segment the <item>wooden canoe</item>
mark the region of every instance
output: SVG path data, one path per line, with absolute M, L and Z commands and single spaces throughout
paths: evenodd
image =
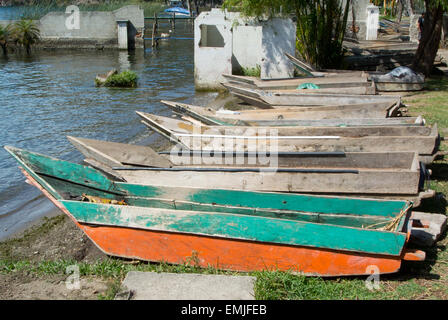
M 415 80 L 412 82 L 406 82 L 398 78 L 386 80 L 383 76 L 387 74 L 380 72 L 353 71 L 347 70 L 325 70 L 321 72 L 317 71 L 311 66 L 291 55 L 287 53 L 285 54 L 295 66 L 309 77 L 338 77 L 343 76 L 347 77 L 354 76 L 367 76 L 370 81 L 375 85 L 376 91 L 381 92 L 392 92 L 415 91 L 423 90 L 425 81 L 423 80 Z M 290 87 L 286 87 L 282 86 L 276 88 L 280 89 L 291 89 L 295 88 L 291 85 Z M 232 81 L 240 82 L 242 80 L 234 79 Z M 276 89 L 275 85 L 268 89 Z M 254 87 L 258 88 L 255 84 Z
M 308 90 L 307 93 L 282 93 L 248 88 L 244 86 L 227 83 L 221 84 L 233 94 L 237 94 L 238 97 L 246 96 L 254 99 L 261 100 L 264 104 L 272 106 L 313 106 L 336 105 L 344 105 L 363 104 L 385 102 L 389 102 L 392 104 L 401 104 L 401 98 L 398 96 L 363 95 L 345 94 L 313 93 L 314 90 Z
M 425 125 L 425 121 L 421 116 L 417 117 L 371 118 L 347 118 L 341 112 L 339 118 L 329 118 L 327 113 L 327 118 L 321 118 L 299 119 L 290 118 L 294 112 L 264 112 L 264 115 L 260 115 L 260 111 L 255 112 L 251 110 L 245 111 L 241 111 L 215 110 L 207 108 L 169 101 L 160 101 L 168 106 L 176 113 L 182 116 L 189 116 L 201 122 L 206 125 L 248 126 L 315 126 L 319 127 L 328 126 L 389 126 L 412 125 Z M 266 114 L 272 119 L 263 119 Z M 287 115 L 288 119 L 283 118 Z
M 310 93 L 317 94 L 342 94 L 365 95 L 375 95 L 377 92 L 375 83 L 371 82 L 363 82 L 333 83 L 333 82 L 322 84 L 315 84 L 321 82 L 311 79 L 307 81 L 302 81 L 302 84 L 312 83 L 318 86 L 320 88 L 310 89 L 300 89 L 297 87 L 301 84 L 294 85 L 296 84 L 288 85 L 287 82 L 284 84 L 278 83 L 277 85 L 273 84 L 269 86 L 265 85 L 261 87 L 253 85 L 249 85 L 244 83 L 232 81 L 225 83 L 228 84 L 245 87 L 249 89 L 253 89 L 268 90 L 275 93 L 290 93 L 288 92 L 306 94 Z
M 355 104 L 329 105 L 320 105 L 316 106 L 304 105 L 287 106 L 283 105 L 273 105 L 259 98 L 236 92 L 232 92 L 233 95 L 249 105 L 260 109 L 270 111 L 279 109 L 283 110 L 288 109 L 288 110 L 295 109 L 298 111 L 307 113 L 311 111 L 316 112 L 320 111 L 323 112 L 330 112 L 328 116 L 334 112 L 346 112 L 348 117 L 353 118 L 374 118 L 393 117 L 400 116 L 402 112 L 403 106 L 400 100 L 393 99 L 380 102 Z
M 437 125 L 432 127 L 422 126 L 397 126 L 388 127 L 384 126 L 352 127 L 271 127 L 217 126 L 200 126 L 191 122 L 183 120 L 159 116 L 141 112 L 136 112 L 147 126 L 183 148 L 194 150 L 234 151 L 254 151 L 258 148 L 262 148 L 280 152 L 395 152 L 403 151 L 414 152 L 418 153 L 422 160 L 431 162 L 437 154 L 440 142 Z
M 406 248 L 413 227 L 412 204 L 402 201 L 363 200 L 347 198 L 318 197 L 289 194 L 150 186 L 113 182 L 94 169 L 11 147 L 4 147 L 18 162 L 29 182 L 37 187 L 81 229 L 106 254 L 126 258 L 177 264 L 183 264 L 192 260 L 197 266 L 239 271 L 270 270 L 293 271 L 307 275 L 330 276 L 371 275 L 370 266 L 375 265 L 381 274 L 399 272 L 402 260 L 421 261 L 425 259 L 425 252 Z
M 223 74 L 224 78 L 226 78 L 227 82 L 250 87 L 262 90 L 291 89 L 295 89 L 302 84 L 311 83 L 318 85 L 322 89 L 348 88 L 361 87 L 369 87 L 372 85 L 368 80 L 368 75 L 363 73 L 353 75 L 343 75 L 332 77 L 314 77 L 292 78 L 283 79 L 263 80 L 254 77 L 231 75 Z
M 193 152 L 175 149 L 158 155 L 150 147 L 73 137 L 68 137 L 69 141 L 86 157 L 86 163 L 119 180 L 146 185 L 158 184 L 168 186 L 174 183 L 182 187 L 191 187 L 261 191 L 292 192 L 307 194 L 328 194 L 358 196 L 393 197 L 403 199 L 416 199 L 424 188 L 425 181 L 429 175 L 425 168 L 420 168 L 416 153 L 288 153 L 272 154 L 236 153 L 212 154 L 208 152 Z

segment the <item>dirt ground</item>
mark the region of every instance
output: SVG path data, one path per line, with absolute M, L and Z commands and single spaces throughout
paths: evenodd
M 62 214 L 52 219 L 43 219 L 41 223 L 13 239 L 0 243 L 0 258 L 12 261 L 25 261 L 36 262 L 66 260 L 73 260 L 77 262 L 85 262 L 89 263 L 97 261 L 106 257 L 83 233 L 66 215 Z M 11 299 L 15 300 L 22 299 L 29 299 L 33 300 L 48 299 L 54 300 L 65 299 L 75 300 L 80 299 L 98 299 L 98 295 L 106 293 L 107 283 L 102 278 L 86 277 L 80 277 L 80 289 L 70 289 L 70 280 L 68 288 L 65 281 L 70 279 L 70 273 L 66 275 L 39 274 L 25 271 L 19 271 L 0 275 L 0 299 L 4 300 Z

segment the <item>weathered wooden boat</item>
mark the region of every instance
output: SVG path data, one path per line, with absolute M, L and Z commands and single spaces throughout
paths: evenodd
M 142 119 L 144 124 L 168 139 L 186 149 L 197 150 L 232 151 L 254 151 L 258 147 L 271 148 L 281 152 L 387 152 L 409 151 L 418 153 L 421 161 L 425 163 L 431 163 L 435 158 L 441 156 L 438 152 L 440 141 L 437 125 L 432 127 L 424 126 L 403 126 L 331 127 L 255 127 L 233 126 L 208 126 L 195 124 L 189 121 L 159 116 L 141 112 L 136 112 Z
M 340 118 L 382 118 L 402 116 L 407 110 L 399 101 L 394 100 L 376 103 L 357 104 L 345 105 L 317 106 L 279 106 L 271 105 L 257 98 L 241 95 L 237 93 L 232 94 L 250 105 L 245 106 L 245 110 L 241 110 L 236 113 L 238 116 L 246 112 L 253 117 L 254 114 L 259 114 L 260 119 L 271 120 L 273 116 L 275 119 L 317 119 Z
M 401 104 L 401 98 L 398 96 L 362 95 L 344 94 L 333 94 L 313 93 L 315 90 L 308 90 L 307 93 L 282 93 L 248 88 L 243 86 L 227 83 L 221 83 L 231 93 L 242 99 L 246 102 L 262 108 L 266 108 L 272 106 L 313 106 L 336 105 L 343 105 L 364 104 L 384 102 L 392 104 Z M 249 97 L 249 100 L 245 100 L 245 97 Z M 256 102 L 261 100 L 261 103 Z
M 240 86 L 250 89 L 268 90 L 274 93 L 289 93 L 289 92 L 306 94 L 310 93 L 317 94 L 341 94 L 364 95 L 374 95 L 377 93 L 375 83 L 371 82 L 356 82 L 342 83 L 329 81 L 326 77 L 325 80 L 329 83 L 316 84 L 324 81 L 318 79 L 310 78 L 310 79 L 299 81 L 295 81 L 298 85 L 290 84 L 286 80 L 279 82 L 281 80 L 275 80 L 279 83 L 273 83 L 269 85 L 265 85 L 261 88 L 257 86 L 235 81 L 229 81 L 225 84 Z M 314 88 L 309 88 L 310 85 Z
M 402 111 L 406 111 L 406 110 L 400 100 L 395 99 L 371 103 L 351 104 L 321 105 L 317 106 L 303 105 L 288 106 L 282 105 L 274 105 L 254 96 L 251 96 L 237 92 L 232 92 L 233 95 L 249 105 L 263 110 L 289 109 L 295 109 L 302 112 L 307 112 L 311 111 L 315 112 L 319 111 L 326 112 L 330 112 L 329 114 L 336 112 L 346 112 L 351 117 L 364 117 L 377 118 L 402 116 Z
M 424 191 L 426 180 L 431 176 L 424 166 L 420 167 L 417 155 L 411 152 L 367 153 L 272 153 L 241 152 L 223 153 L 198 152 L 174 149 L 159 155 L 149 147 L 74 137 L 67 138 L 86 158 L 85 162 L 115 179 L 132 183 L 148 185 L 156 184 L 169 186 L 173 183 L 181 187 L 191 187 L 261 191 L 292 192 L 307 194 L 325 194 L 402 199 L 408 199 L 419 204 L 421 197 L 431 197 L 433 192 Z
M 289 118 L 285 119 L 282 113 L 276 112 L 272 113 L 271 119 L 260 119 L 259 112 L 247 111 L 241 111 L 215 110 L 207 108 L 169 101 L 161 101 L 175 112 L 181 116 L 187 116 L 201 122 L 206 125 L 248 126 L 315 126 L 319 127 L 328 126 L 378 126 L 425 125 L 425 121 L 421 116 L 417 117 L 368 118 L 347 118 L 341 113 L 339 118 L 321 118 L 299 119 L 291 118 L 291 114 L 288 114 Z M 264 113 L 269 115 L 269 113 L 265 112 Z
M 113 182 L 95 169 L 10 147 L 5 148 L 18 161 L 29 182 L 37 187 L 83 231 L 106 254 L 120 257 L 166 263 L 181 264 L 193 261 L 198 266 L 240 271 L 267 270 L 288 270 L 308 275 L 329 276 L 370 275 L 373 264 L 381 274 L 398 272 L 403 260 L 420 261 L 426 259 L 423 251 L 407 248 L 407 243 L 413 227 L 412 204 L 404 201 L 387 201 L 307 196 L 288 194 L 206 189 L 150 186 Z
M 347 90 L 357 88 L 368 88 L 372 87 L 372 83 L 368 81 L 367 74 L 363 75 L 361 74 L 353 76 L 349 75 L 343 75 L 336 77 L 314 77 L 292 78 L 283 79 L 261 80 L 255 77 L 223 74 L 223 76 L 227 81 L 229 83 L 248 87 L 248 88 L 264 90 L 281 90 L 296 89 L 301 85 L 309 83 L 316 85 L 321 89 L 345 89 Z
M 323 77 L 346 76 L 346 77 L 353 76 L 358 76 L 361 72 L 363 76 L 367 75 L 368 79 L 372 82 L 378 92 L 390 92 L 413 91 L 418 91 L 424 88 L 425 79 L 423 75 L 417 74 L 411 70 L 415 74 L 410 77 L 406 77 L 398 71 L 398 74 L 394 74 L 395 70 L 387 74 L 383 72 L 372 72 L 341 70 L 324 70 L 321 72 L 317 71 L 311 66 L 287 53 L 284 53 L 297 68 L 310 77 L 315 77 L 319 76 Z M 281 89 L 293 89 L 292 85 L 288 87 L 280 86 Z M 241 80 L 234 79 L 233 81 L 241 82 Z M 275 89 L 275 86 L 271 86 L 270 89 Z M 403 68 L 404 67 L 400 67 L 396 69 Z

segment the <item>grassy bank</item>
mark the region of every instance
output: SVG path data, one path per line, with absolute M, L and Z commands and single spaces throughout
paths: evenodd
M 228 274 L 237 274 L 209 268 L 196 268 L 194 256 L 189 259 L 183 265 L 153 264 L 107 257 L 99 253 L 89 255 L 89 249 L 86 240 L 80 241 L 82 233 L 69 219 L 62 216 L 47 220 L 43 225 L 30 231 L 21 238 L 0 243 L 0 273 L 7 277 L 8 292 L 13 291 L 25 281 L 52 281 L 53 277 L 59 276 L 58 281 L 67 277 L 66 268 L 74 264 L 79 265 L 81 278 L 100 280 L 106 285 L 106 289 L 92 294 L 94 299 L 111 299 L 120 289 L 120 283 L 129 271 L 141 271 L 187 273 Z M 327 279 L 300 276 L 285 272 L 270 271 L 256 272 L 248 274 L 256 277 L 255 292 L 257 299 L 448 299 L 448 240 L 445 233 L 435 247 L 426 249 L 427 257 L 425 262 L 405 262 L 400 273 L 380 277 L 380 289 L 371 291 L 366 286 L 366 277 L 337 278 Z M 411 94 L 402 99 L 409 107 L 410 116 L 423 115 L 429 124 L 438 123 L 441 136 L 448 136 L 448 80 L 444 78 L 435 78 L 428 81 L 428 90 Z M 442 195 L 448 195 L 448 160 L 432 163 L 433 176 L 431 187 L 439 193 L 439 197 L 424 201 L 419 211 L 435 212 L 446 214 L 447 204 Z M 441 148 L 447 149 L 445 141 Z
M 145 17 L 153 17 L 155 12 L 156 14 L 162 11 L 167 7 L 163 1 L 154 1 L 148 2 L 141 0 L 111 0 L 106 3 L 90 4 L 82 4 L 78 5 L 80 11 L 113 11 L 127 5 L 140 5 L 144 12 Z M 54 11 L 65 11 L 67 6 L 73 4 L 71 1 L 59 1 L 52 0 L 48 1 L 37 1 L 31 5 L 26 5 L 22 7 L 22 12 L 21 17 L 27 19 L 38 20 L 48 13 Z

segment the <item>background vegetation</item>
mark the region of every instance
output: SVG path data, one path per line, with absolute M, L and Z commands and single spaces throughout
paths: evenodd
M 140 5 L 144 11 L 145 17 L 152 16 L 156 13 L 164 10 L 167 6 L 165 1 L 161 0 L 146 1 L 142 0 L 110 0 L 98 1 L 98 3 L 89 3 L 85 1 L 57 0 L 30 0 L 26 1 L 18 1 L 15 3 L 23 5 L 21 18 L 34 20 L 38 20 L 46 14 L 52 11 L 64 11 L 68 5 L 77 4 L 81 11 L 112 11 L 127 5 Z
M 304 60 L 313 65 L 320 68 L 337 68 L 341 67 L 344 55 L 344 51 L 342 46 L 342 42 L 345 35 L 349 9 L 349 0 L 344 7 L 341 1 L 337 0 L 267 0 L 263 1 L 253 0 L 226 0 L 223 6 L 230 10 L 240 11 L 247 16 L 265 17 L 280 16 L 288 16 L 300 17 L 297 20 L 297 37 L 296 46 L 298 51 Z

